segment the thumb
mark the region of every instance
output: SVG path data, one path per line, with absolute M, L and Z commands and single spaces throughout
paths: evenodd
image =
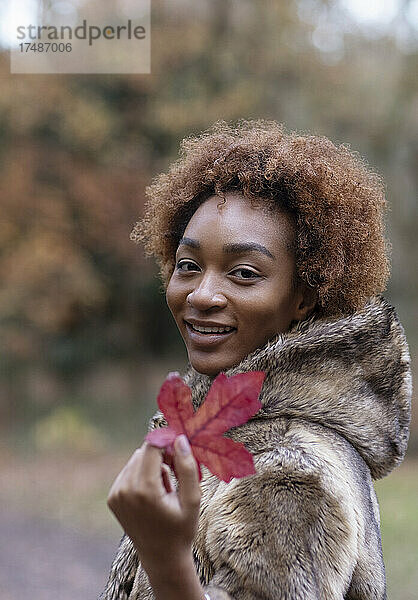
M 189 510 L 198 509 L 200 504 L 201 494 L 199 483 L 199 476 L 197 463 L 192 453 L 190 445 L 186 436 L 182 434 L 176 438 L 174 445 L 175 452 L 174 455 L 174 464 L 178 481 L 178 493 L 180 504 L 184 509 Z

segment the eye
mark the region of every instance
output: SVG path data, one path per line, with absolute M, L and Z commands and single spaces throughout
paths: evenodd
M 194 272 L 198 270 L 199 270 L 199 268 L 197 264 L 190 260 L 182 259 L 184 260 L 179 260 L 176 265 L 176 267 L 177 271 L 184 272 Z
M 242 267 L 232 270 L 230 274 L 238 279 L 247 281 L 249 280 L 253 280 L 259 278 L 261 276 L 254 271 L 248 268 Z

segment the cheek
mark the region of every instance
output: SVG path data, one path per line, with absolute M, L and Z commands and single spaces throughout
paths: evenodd
M 172 276 L 168 284 L 166 291 L 166 301 L 169 308 L 175 319 L 179 311 L 184 305 L 184 294 L 180 286 L 174 281 Z
M 287 328 L 291 320 L 292 299 L 288 295 L 275 291 L 270 294 L 262 296 L 263 302 L 253 303 L 248 313 L 248 320 L 253 329 L 257 330 L 260 334 L 272 334 L 280 332 Z
M 283 300 L 280 296 L 280 292 L 275 292 L 277 291 L 273 289 L 269 289 L 263 292 L 265 293 L 260 293 L 251 307 L 250 313 L 253 312 L 261 317 L 265 316 L 265 318 L 274 318 L 278 313 L 282 311 L 283 307 Z
M 173 309 L 175 304 L 175 288 L 172 283 L 172 279 L 170 279 L 168 285 L 166 289 L 166 302 L 171 312 L 173 313 Z

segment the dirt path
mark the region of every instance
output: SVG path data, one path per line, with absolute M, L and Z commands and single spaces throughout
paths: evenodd
M 115 552 L 118 542 L 67 528 L 56 521 L 51 521 L 8 511 L 0 508 L 0 600 L 96 600 L 104 585 L 112 558 Z

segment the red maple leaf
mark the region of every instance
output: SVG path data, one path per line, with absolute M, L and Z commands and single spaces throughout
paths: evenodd
M 171 466 L 174 449 L 174 439 L 182 433 L 187 436 L 200 471 L 200 463 L 204 464 L 212 473 L 222 480 L 228 482 L 234 477 L 237 478 L 256 473 L 252 456 L 243 444 L 222 436 L 230 428 L 246 423 L 262 406 L 258 398 L 265 376 L 264 372 L 255 371 L 227 377 L 222 373 L 216 377 L 202 405 L 194 412 L 191 400 L 191 390 L 177 374 L 173 373 L 168 376 L 161 388 L 157 399 L 158 405 L 169 426 L 156 429 L 148 433 L 145 439 L 151 444 L 160 448 L 165 448 L 164 460 Z

